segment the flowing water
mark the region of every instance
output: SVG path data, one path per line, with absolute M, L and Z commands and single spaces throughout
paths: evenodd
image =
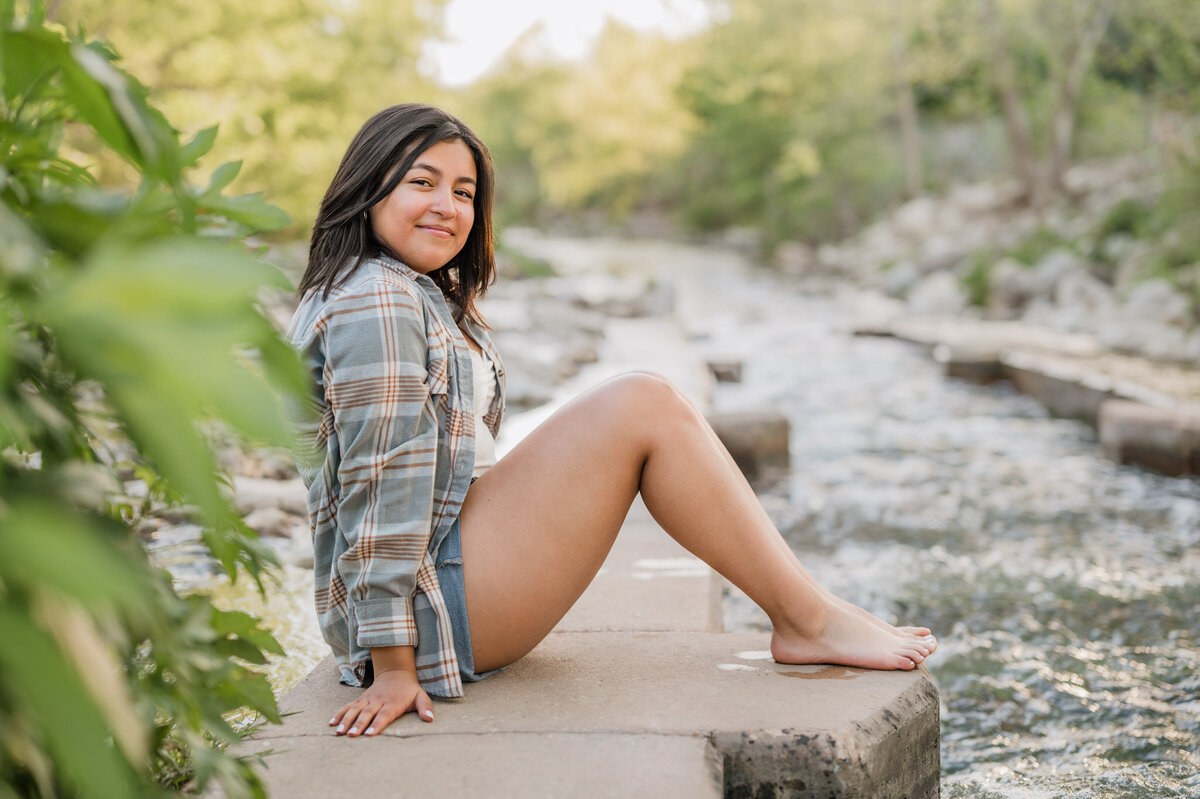
M 927 662 L 941 693 L 943 796 L 954 797 L 1200 797 L 1200 481 L 1163 478 L 1106 461 L 1090 427 L 1055 418 L 1005 384 L 982 388 L 946 379 L 923 351 L 895 340 L 853 337 L 852 323 L 874 307 L 870 299 L 845 289 L 815 289 L 752 269 L 726 251 L 644 243 L 551 240 L 526 234 L 519 245 L 566 271 L 636 271 L 675 284 L 679 312 L 702 350 L 744 359 L 744 382 L 719 386 L 713 400 L 717 409 L 767 406 L 782 409 L 790 419 L 792 469 L 761 491 L 778 526 L 812 572 L 832 590 L 889 620 L 930 625 L 939 636 L 940 650 Z M 765 617 L 744 597 L 733 595 L 725 603 L 728 630 L 765 629 Z M 303 652 L 289 672 L 302 674 L 321 653 L 307 632 L 293 633 Z M 305 608 L 307 576 L 292 575 L 293 608 Z M 277 686 L 296 679 L 285 670 Z

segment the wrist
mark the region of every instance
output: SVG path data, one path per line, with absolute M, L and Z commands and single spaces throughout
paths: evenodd
M 373 672 L 375 679 L 390 672 L 401 671 L 416 675 L 415 659 L 415 649 L 411 646 L 394 646 L 390 647 L 374 647 L 370 649 Z

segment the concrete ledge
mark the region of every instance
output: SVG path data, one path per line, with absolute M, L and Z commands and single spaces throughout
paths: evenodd
M 550 797 L 585 796 L 589 797 L 672 796 L 714 799 L 723 795 L 722 763 L 705 737 L 650 735 L 592 734 L 584 741 L 574 733 L 536 733 L 482 734 L 468 733 L 414 737 L 406 740 L 362 739 L 351 745 L 332 744 L 328 738 L 297 737 L 255 741 L 249 751 L 270 750 L 264 773 L 270 796 L 290 798 L 360 796 L 464 797 L 473 798 L 544 796 Z M 322 780 L 318 787 L 311 784 L 313 760 L 335 763 L 338 779 Z M 558 768 L 547 768 L 547 764 L 566 764 Z
M 1200 405 L 1166 408 L 1156 407 L 1130 401 L 1108 400 L 1100 406 L 1098 424 L 1101 442 L 1107 455 L 1118 463 L 1133 463 L 1173 476 L 1200 475 Z
M 1025 361 L 1013 361 L 1005 360 L 1003 370 L 1019 391 L 1036 399 L 1056 416 L 1081 420 L 1095 427 L 1098 422 L 1100 406 L 1115 396 L 1108 389 L 1087 384 L 1078 380 L 1053 374 Z
M 1117 462 L 1135 464 L 1172 476 L 1200 475 L 1200 370 L 1104 351 L 1094 339 L 1086 336 L 1060 334 L 1015 323 L 946 319 L 908 319 L 855 331 L 860 335 L 889 335 L 924 346 L 943 367 L 946 375 L 982 384 L 1008 378 L 1018 390 L 1036 399 L 1055 415 L 1085 421 L 1098 429 L 1105 453 Z
M 715 775 L 722 773 L 725 796 L 821 796 L 922 797 L 938 795 L 938 696 L 927 671 L 885 672 L 830 666 L 785 666 L 764 657 L 769 640 L 765 634 L 655 633 L 554 633 L 530 655 L 494 678 L 468 686 L 466 702 L 437 702 L 433 725 L 406 715 L 375 740 L 354 740 L 332 736 L 326 722 L 357 690 L 337 685 L 334 665 L 329 659 L 280 701 L 287 718 L 282 726 L 264 729 L 245 748 L 250 753 L 271 750 L 264 775 L 271 795 L 300 798 L 337 796 L 352 773 L 358 793 L 379 769 L 419 796 L 444 788 L 452 778 L 434 765 L 453 764 L 453 783 L 475 796 L 470 786 L 484 786 L 488 796 L 563 795 L 554 786 L 570 786 L 576 796 L 643 795 L 704 796 Z M 660 792 L 653 773 L 670 776 L 671 789 Z M 509 783 L 495 776 L 499 763 L 507 763 Z M 723 761 L 720 770 L 712 767 L 708 744 Z M 616 756 L 605 764 L 596 747 Z M 548 748 L 538 756 L 538 741 Z
M 555 628 L 559 632 L 616 631 L 666 631 L 719 632 L 723 630 L 722 595 L 724 582 L 706 564 L 693 556 L 658 527 L 639 498 L 634 504 L 601 570 L 585 592 Z
M 715 432 L 747 479 L 752 480 L 771 469 L 787 468 L 790 462 L 789 449 L 790 425 L 786 416 L 778 410 L 765 409 L 757 411 L 711 413 L 705 416 Z

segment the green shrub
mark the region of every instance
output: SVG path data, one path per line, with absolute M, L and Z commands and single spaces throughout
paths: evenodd
M 229 715 L 244 706 L 277 721 L 275 701 L 266 678 L 246 667 L 282 650 L 250 615 L 216 610 L 203 596 L 178 597 L 167 574 L 153 567 L 129 527 L 138 510 L 120 496 L 119 474 L 138 471 L 196 509 L 209 550 L 233 578 L 243 569 L 258 581 L 270 557 L 218 490 L 215 461 L 196 424 L 218 418 L 252 441 L 287 444 L 276 386 L 297 397 L 305 384 L 296 358 L 254 306 L 262 286 L 288 283 L 237 243 L 242 234 L 286 225 L 286 215 L 256 197 L 223 194 L 239 165 L 221 165 L 203 187 L 185 179 L 216 138 L 214 127 L 184 143 L 106 46 L 47 27 L 39 1 L 19 16 L 10 0 L 0 4 L 0 641 L 0 796 L 144 797 L 194 776 L 198 787 L 216 778 L 229 796 L 264 795 L 251 766 L 222 751 L 238 737 Z M 105 189 L 59 149 L 67 125 L 88 130 L 98 144 L 124 158 L 141 178 L 132 194 Z
M 970 257 L 966 271 L 960 276 L 960 283 L 967 294 L 970 304 L 977 307 L 985 307 L 988 301 L 991 284 L 991 272 L 994 259 L 992 253 L 985 251 L 975 251 Z
M 1043 225 L 1036 228 L 1013 247 L 1008 253 L 1010 257 L 1027 266 L 1035 266 L 1050 252 L 1059 248 L 1075 249 L 1075 245 L 1062 237 L 1050 228 Z
M 1122 234 L 1138 237 L 1144 236 L 1152 216 L 1152 209 L 1146 204 L 1141 201 L 1131 198 L 1126 198 L 1113 205 L 1105 215 L 1095 232 L 1097 244 L 1112 235 Z

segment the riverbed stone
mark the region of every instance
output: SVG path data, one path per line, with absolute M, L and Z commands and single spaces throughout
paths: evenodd
M 914 285 L 908 294 L 908 305 L 911 313 L 919 315 L 952 315 L 962 312 L 968 306 L 968 299 L 965 291 L 953 274 L 942 272 L 935 272 Z
M 298 516 L 307 516 L 307 490 L 300 478 L 285 480 L 276 480 L 238 475 L 233 478 L 235 501 L 235 505 L 239 513 L 244 516 L 261 509 L 273 508 Z
M 278 538 L 291 536 L 295 527 L 301 522 L 301 517 L 287 512 L 277 507 L 260 507 L 247 514 L 243 520 L 245 524 L 261 536 Z
M 743 373 L 743 363 L 741 359 L 710 359 L 705 363 L 718 382 L 727 383 L 741 383 Z
M 789 445 L 790 427 L 787 417 L 779 411 L 772 408 L 751 411 L 718 413 L 710 413 L 707 417 L 709 422 L 747 479 L 755 479 L 771 469 L 786 468 L 789 464 Z

